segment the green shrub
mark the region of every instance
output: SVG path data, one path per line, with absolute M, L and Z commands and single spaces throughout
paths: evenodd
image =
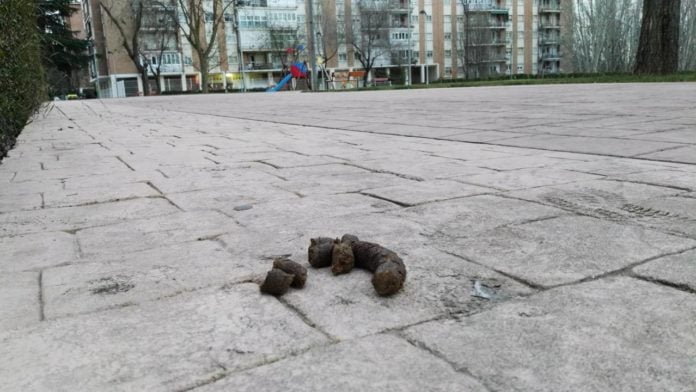
M 0 49 L 0 160 L 6 155 L 30 117 L 37 109 L 45 97 L 45 87 L 40 56 L 40 50 L 36 28 L 36 22 L 35 3 L 30 0 L 1 0 L 0 5 Z

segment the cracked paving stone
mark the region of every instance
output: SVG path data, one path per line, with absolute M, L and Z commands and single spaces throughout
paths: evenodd
M 691 390 L 696 383 L 696 339 L 694 335 L 694 321 L 696 317 L 696 302 L 691 294 L 630 278 L 620 277 L 553 289 L 530 297 L 503 304 L 489 311 L 456 320 L 433 321 L 410 328 L 404 332 L 407 337 L 442 355 L 459 369 L 465 369 L 488 386 L 490 390 L 511 391 L 632 391 L 639 392 Z
M 76 206 L 76 205 L 100 203 L 128 199 L 143 198 L 161 196 L 156 190 L 144 183 L 132 183 L 130 184 L 122 184 L 116 187 L 92 188 L 83 188 L 76 190 L 69 190 L 65 191 L 44 193 L 45 208 Z
M 567 216 L 525 224 L 504 226 L 466 238 L 440 238 L 436 245 L 440 249 L 450 252 L 535 284 L 545 286 L 551 286 L 580 280 L 623 268 L 635 263 L 668 253 L 682 251 L 696 246 L 696 241 L 669 235 L 636 226 L 618 224 L 587 217 Z
M 417 158 L 418 165 L 413 165 L 414 159 L 413 157 L 386 160 L 378 159 L 367 161 L 355 161 L 361 166 L 377 171 L 384 170 L 415 178 L 430 179 L 445 179 L 451 177 L 458 177 L 489 173 L 493 173 L 492 170 L 480 168 L 473 166 L 469 163 L 458 160 L 443 158 L 433 157 L 424 153 Z
M 524 169 L 471 176 L 462 177 L 462 178 L 455 177 L 451 179 L 459 179 L 464 182 L 477 185 L 505 190 L 514 190 L 523 189 L 581 181 L 601 178 L 600 176 L 584 173 L 552 168 L 535 168 L 531 169 Z
M 423 203 L 476 195 L 487 193 L 496 192 L 494 189 L 445 180 L 430 180 L 411 184 L 386 187 L 374 188 L 363 191 L 364 194 L 372 195 L 406 205 L 415 205 Z
M 39 285 L 39 272 L 2 272 L 0 275 L 0 307 L 0 332 L 27 327 L 31 325 L 39 322 L 40 314 Z
M 392 215 L 399 216 L 420 224 L 426 228 L 428 234 L 444 235 L 448 237 L 469 237 L 478 232 L 494 228 L 500 225 L 553 217 L 566 214 L 563 210 L 524 201 L 490 195 L 482 195 L 458 199 L 432 203 L 391 212 Z
M 233 220 L 218 212 L 212 211 L 198 211 L 171 214 L 153 218 L 139 219 L 112 225 L 86 229 L 78 232 L 77 237 L 84 255 L 89 257 L 127 253 L 189 241 L 201 240 L 229 233 L 238 233 L 241 229 Z
M 44 308 L 45 317 L 49 319 L 141 302 L 169 296 L 185 291 L 250 280 L 268 270 L 268 263 L 232 254 L 222 248 L 220 244 L 210 241 L 195 241 L 118 256 L 101 261 L 95 261 L 43 270 Z M 109 295 L 96 295 L 101 290 Z M 108 292 L 113 285 L 114 291 Z
M 350 339 L 380 332 L 389 329 L 402 327 L 451 313 L 472 313 L 517 296 L 531 293 L 530 289 L 488 269 L 462 260 L 416 243 L 411 244 L 409 250 L 382 243 L 402 256 L 408 273 L 404 288 L 391 297 L 379 297 L 371 284 L 372 274 L 358 268 L 345 275 L 334 276 L 329 269 L 311 269 L 304 290 L 292 291 L 283 296 L 284 300 L 299 310 L 329 334 L 340 339 Z M 491 294 L 491 300 L 485 300 L 472 296 L 474 284 L 478 280 Z
M 261 295 L 256 284 L 243 284 L 224 290 L 210 290 L 182 295 L 136 306 L 46 322 L 31 328 L 0 334 L 0 375 L 4 389 L 25 391 L 128 390 L 167 391 L 191 388 L 227 372 L 261 365 L 327 342 L 324 336 L 307 325 L 273 297 Z
M 594 159 L 588 162 L 575 162 L 561 165 L 562 168 L 569 170 L 601 175 L 611 176 L 635 173 L 644 172 L 655 170 L 663 170 L 667 168 L 674 168 L 675 164 L 666 164 L 662 162 L 649 162 L 644 160 L 640 160 L 620 158 L 599 159 Z
M 641 155 L 642 158 L 655 159 L 676 162 L 696 164 L 696 146 L 691 145 L 649 154 Z M 694 135 L 693 129 L 688 130 L 688 135 L 691 139 L 691 143 L 696 143 L 696 138 Z
M 0 237 L 0 255 L 2 255 L 2 261 L 0 264 L 0 271 L 21 271 L 44 268 L 74 261 L 77 257 L 75 241 L 74 235 L 62 232 L 46 232 L 42 233 L 16 236 Z
M 202 387 L 199 391 L 269 391 L 281 389 L 288 392 L 295 391 L 361 391 L 374 390 L 407 392 L 414 391 L 448 392 L 453 391 L 488 391 L 485 387 L 476 380 L 462 373 L 454 371 L 449 364 L 411 345 L 404 340 L 392 335 L 377 335 L 364 338 L 342 342 L 335 345 L 314 349 L 299 356 L 229 376 L 214 383 Z
M 137 199 L 124 201 L 63 208 L 55 208 L 27 211 L 20 211 L 0 214 L 0 236 L 25 234 L 49 231 L 76 230 L 84 228 L 118 223 L 132 219 L 151 217 L 173 213 L 180 211 L 164 199 Z
M 633 272 L 637 275 L 650 280 L 656 280 L 668 282 L 674 285 L 687 288 L 696 292 L 696 250 L 691 250 L 681 254 L 668 256 L 652 261 L 634 268 Z
M 670 187 L 676 187 L 686 189 L 692 191 L 696 191 L 696 173 L 679 170 L 657 170 L 644 172 L 614 176 L 613 178 L 623 181 L 632 181 Z
M 560 135 L 535 135 L 501 141 L 502 145 L 537 148 L 558 150 L 581 153 L 587 153 L 628 156 L 633 156 L 647 153 L 670 147 L 678 146 L 678 144 L 659 142 L 653 142 L 640 140 L 622 139 L 603 138 Z

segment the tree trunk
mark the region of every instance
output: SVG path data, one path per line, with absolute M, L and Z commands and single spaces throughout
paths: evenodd
M 203 55 L 204 54 L 199 54 L 200 63 L 201 81 L 201 89 L 202 93 L 209 93 L 208 80 L 208 67 L 209 65 L 207 56 Z
M 148 68 L 145 66 L 139 66 L 138 70 L 141 76 L 142 83 L 143 89 L 143 96 L 149 96 L 150 94 L 150 89 L 148 73 Z
M 643 0 L 643 16 L 639 44 L 637 52 L 635 72 L 641 74 L 664 74 L 676 72 L 678 68 L 679 44 L 679 32 L 681 0 Z

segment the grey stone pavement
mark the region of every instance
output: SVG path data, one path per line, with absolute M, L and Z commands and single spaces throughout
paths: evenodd
M 316 94 L 299 93 L 211 95 L 60 102 L 51 105 L 26 128 L 12 154 L 0 164 L 0 391 L 367 391 L 696 391 L 696 84 L 627 84 L 480 88 Z M 403 256 L 409 274 L 404 290 L 390 298 L 377 297 L 364 270 L 336 277 L 328 270 L 310 270 L 306 287 L 277 298 L 260 294 L 257 283 L 279 254 L 306 263 L 308 239 L 345 233 L 383 244 Z

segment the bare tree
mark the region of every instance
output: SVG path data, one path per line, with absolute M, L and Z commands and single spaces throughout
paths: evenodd
M 139 74 L 141 75 L 144 95 L 149 95 L 148 68 L 141 60 L 141 45 L 140 34 L 143 23 L 143 17 L 145 10 L 144 0 L 133 0 L 127 3 L 115 1 L 104 2 L 100 3 L 101 8 L 111 22 L 119 32 L 122 46 L 133 63 Z M 128 7 L 132 8 L 129 11 Z
M 289 62 L 291 58 L 296 59 L 298 58 L 298 48 L 303 38 L 300 26 L 288 24 L 277 24 L 273 25 L 269 25 L 267 32 L 267 46 L 271 49 L 272 55 L 275 55 L 280 61 L 283 68 L 289 67 Z
M 696 70 L 696 1 L 682 1 L 681 30 L 679 50 L 679 70 Z
M 348 41 L 353 48 L 355 57 L 360 63 L 365 72 L 363 79 L 364 84 L 366 84 L 370 73 L 378 59 L 389 54 L 392 48 L 388 36 L 389 31 L 390 9 L 388 0 L 358 0 L 356 6 L 359 17 L 359 23 L 352 23 Z
M 498 53 L 499 49 L 495 44 L 502 39 L 495 30 L 490 29 L 491 23 L 497 23 L 484 8 L 476 8 L 476 6 L 471 4 L 469 0 L 460 0 L 463 10 L 463 15 L 458 20 L 459 26 L 456 41 L 458 46 L 457 51 L 463 70 L 465 79 L 475 78 L 484 78 L 489 76 L 489 64 L 499 59 L 502 55 Z
M 665 74 L 677 71 L 679 62 L 679 47 L 681 0 L 643 0 L 643 15 L 638 50 L 637 49 L 635 72 L 641 74 Z
M 181 33 L 188 42 L 197 58 L 201 75 L 201 88 L 204 93 L 209 92 L 208 82 L 209 72 L 211 68 L 211 61 L 217 53 L 217 41 L 218 33 L 223 24 L 225 12 L 231 7 L 240 5 L 241 0 L 177 0 L 179 8 L 180 15 L 177 20 Z M 207 6 L 212 2 L 212 8 Z
M 629 72 L 633 70 L 640 26 L 640 4 L 634 0 L 579 0 L 575 9 L 575 14 L 573 19 L 573 41 L 572 46 L 574 54 L 573 65 L 575 70 L 581 72 Z
M 165 52 L 176 49 L 177 39 L 176 4 L 174 0 L 170 0 L 166 3 L 160 2 L 152 2 L 145 8 L 140 37 L 140 54 L 145 64 L 147 64 L 150 73 L 154 75 L 158 93 L 162 92 L 161 82 L 160 78 L 165 57 Z

